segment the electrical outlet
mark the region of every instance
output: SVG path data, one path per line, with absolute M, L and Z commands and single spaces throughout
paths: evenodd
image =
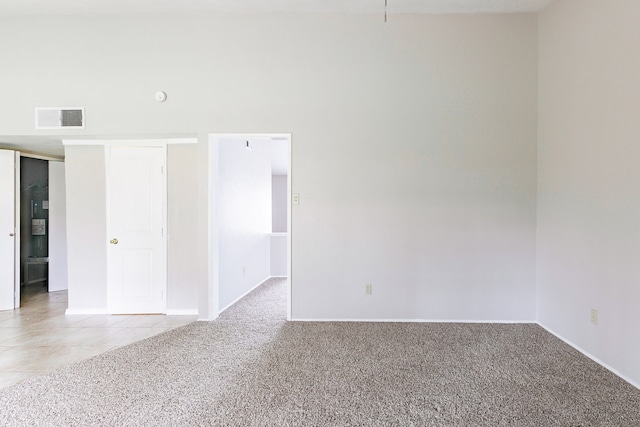
M 292 196 L 292 203 L 296 205 L 300 204 L 299 203 L 299 193 L 293 193 Z
M 246 268 L 244 265 L 242 268 L 243 275 L 246 275 Z
M 598 325 L 598 311 L 594 309 L 591 309 L 591 315 L 590 320 L 591 318 L 591 323 L 596 326 Z
M 365 295 L 372 295 L 372 284 L 370 283 L 366 283 L 365 286 Z

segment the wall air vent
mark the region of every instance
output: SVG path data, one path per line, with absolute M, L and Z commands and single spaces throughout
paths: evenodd
M 84 108 L 66 107 L 64 108 L 35 108 L 35 115 L 36 121 L 35 125 L 36 129 L 84 129 L 85 125 Z

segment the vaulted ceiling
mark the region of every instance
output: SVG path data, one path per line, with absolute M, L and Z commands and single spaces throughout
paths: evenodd
M 385 6 L 385 0 L 90 0 L 0 0 L 0 16 L 16 15 L 85 14 L 118 14 L 207 12 L 216 13 L 383 13 Z M 537 12 L 554 0 L 387 0 L 389 13 L 502 13 Z

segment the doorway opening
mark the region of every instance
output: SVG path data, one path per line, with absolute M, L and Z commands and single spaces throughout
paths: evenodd
M 287 319 L 291 318 L 291 141 L 291 134 L 210 134 L 210 186 L 212 193 L 210 198 L 211 250 L 210 270 L 211 278 L 209 301 L 210 317 L 215 317 L 271 278 L 286 278 Z
M 48 249 L 49 209 L 49 161 L 26 157 L 20 157 L 20 268 L 21 286 L 20 299 L 21 305 L 40 294 L 45 294 L 49 291 L 48 286 L 48 259 L 49 253 Z
M 66 219 L 64 179 L 64 165 L 62 161 L 48 159 L 41 156 L 20 153 L 19 196 L 19 232 L 20 244 L 18 273 L 20 286 L 16 291 L 16 307 L 27 305 L 32 301 L 50 298 L 47 293 L 63 291 L 54 298 L 59 302 L 66 302 L 67 297 L 66 250 Z

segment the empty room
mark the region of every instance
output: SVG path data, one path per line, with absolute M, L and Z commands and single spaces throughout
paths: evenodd
M 639 147 L 640 79 L 640 2 L 634 0 L 166 0 L 0 1 L 0 425 L 235 425 L 239 426 L 464 425 L 640 425 L 640 190 Z M 20 163 L 48 162 L 49 178 L 36 188 L 20 180 Z M 24 241 L 49 245 L 26 258 Z

